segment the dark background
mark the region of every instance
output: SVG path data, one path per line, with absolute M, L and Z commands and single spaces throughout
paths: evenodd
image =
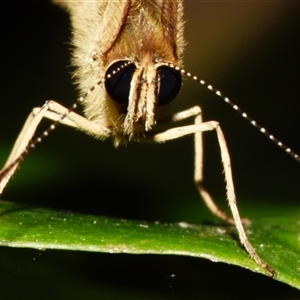
M 193 184 L 193 137 L 188 137 L 162 145 L 134 144 L 115 150 L 110 140 L 100 142 L 62 125 L 24 161 L 2 197 L 6 200 L 87 213 L 142 220 L 172 222 L 184 221 L 197 222 L 214 219 L 204 206 Z M 187 47 L 185 57 L 185 68 L 218 88 L 257 121 L 296 152 L 300 152 L 299 93 L 299 52 L 300 4 L 293 2 L 219 2 L 185 1 L 186 31 Z M 224 298 L 289 299 L 299 297 L 299 293 L 286 285 L 239 268 L 186 257 L 143 255 L 139 256 L 57 251 L 47 251 L 40 254 L 35 250 L 1 248 L 0 270 L 1 292 L 5 299 L 28 298 L 72 298 L 76 297 L 118 299 L 119 295 L 133 299 L 175 299 Z M 70 36 L 68 14 L 45 0 L 1 1 L 0 61 L 0 160 L 4 162 L 27 116 L 33 107 L 42 105 L 45 100 L 53 99 L 66 106 L 70 106 L 76 98 L 76 91 L 71 82 L 68 40 Z M 299 164 L 287 155 L 245 121 L 220 99 L 191 80 L 184 80 L 184 86 L 174 106 L 178 110 L 201 104 L 205 120 L 218 120 L 223 128 L 231 154 L 236 189 L 242 214 L 263 216 L 270 214 L 259 209 L 261 203 L 268 203 L 298 205 L 300 192 L 298 181 L 300 174 Z M 206 185 L 221 205 L 226 208 L 223 179 L 217 142 L 214 133 L 206 133 L 205 138 L 205 169 Z M 72 295 L 73 287 L 82 286 L 82 296 L 78 291 Z M 45 121 L 41 128 L 50 124 Z

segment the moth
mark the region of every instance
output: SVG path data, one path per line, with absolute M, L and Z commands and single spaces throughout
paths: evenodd
M 74 113 L 78 103 L 67 109 L 55 101 L 47 101 L 42 107 L 33 109 L 16 141 L 9 157 L 0 174 L 0 194 L 21 162 L 30 150 L 54 129 L 60 123 L 77 129 L 100 140 L 111 137 L 116 147 L 132 141 L 156 143 L 161 143 L 188 135 L 195 135 L 195 170 L 194 177 L 196 186 L 205 203 L 211 212 L 221 219 L 236 226 L 240 241 L 252 259 L 272 276 L 276 273 L 274 269 L 262 260 L 248 239 L 237 207 L 229 153 L 222 130 L 218 122 L 214 121 L 202 122 L 201 107 L 197 106 L 168 116 L 168 106 L 176 97 L 180 91 L 183 74 L 190 75 L 183 70 L 183 56 L 185 45 L 184 37 L 183 0 L 175 0 L 63 1 L 53 0 L 70 13 L 73 34 L 72 43 L 74 48 L 72 61 L 76 69 L 74 76 L 80 91 L 79 103 L 83 106 L 84 116 Z M 203 165 L 202 134 L 206 131 L 216 131 L 225 176 L 227 200 L 233 217 L 228 215 L 219 208 L 203 185 Z M 33 139 L 37 127 L 44 118 L 55 121 L 50 128 L 37 138 Z M 191 118 L 191 125 L 179 126 L 178 122 Z M 225 102 L 232 103 L 226 97 Z

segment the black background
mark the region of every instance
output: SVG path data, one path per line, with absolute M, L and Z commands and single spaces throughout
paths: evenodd
M 100 142 L 68 128 L 61 126 L 30 155 L 22 165 L 2 197 L 7 200 L 88 213 L 141 220 L 158 220 L 168 222 L 213 220 L 201 201 L 193 184 L 193 138 L 189 137 L 161 145 L 131 144 L 116 150 L 110 140 Z M 300 5 L 295 2 L 219 2 L 185 1 L 187 51 L 185 55 L 185 68 L 218 88 L 273 134 L 294 150 L 300 152 L 299 95 L 299 51 Z M 47 251 L 40 254 L 35 250 L 1 248 L 0 270 L 1 292 L 5 299 L 28 298 L 34 299 L 98 298 L 135 298 L 186 299 L 213 298 L 285 299 L 300 296 L 296 290 L 268 278 L 239 268 L 186 257 L 116 255 L 57 251 Z M 76 92 L 71 82 L 68 40 L 70 36 L 68 14 L 45 0 L 1 1 L 1 44 L 0 133 L 0 159 L 4 161 L 31 108 L 42 105 L 46 99 L 53 99 L 68 107 L 76 98 Z M 299 201 L 299 164 L 278 148 L 238 115 L 219 98 L 190 80 L 184 80 L 184 86 L 174 106 L 177 111 L 196 105 L 201 105 L 205 120 L 218 120 L 223 128 L 231 154 L 236 188 L 242 215 L 247 214 L 247 203 L 251 202 L 258 210 L 257 214 L 264 215 L 258 208 L 261 202 L 297 205 Z M 214 133 L 206 133 L 205 138 L 205 165 L 206 185 L 225 208 L 224 187 L 217 142 Z M 82 286 L 82 293 L 72 294 L 73 286 Z M 46 121 L 41 127 L 49 125 Z

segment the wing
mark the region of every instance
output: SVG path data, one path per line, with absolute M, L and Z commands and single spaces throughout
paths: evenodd
M 94 1 L 76 1 L 72 0 L 66 1 L 53 0 L 53 2 L 60 5 L 67 10 L 70 14 L 73 30 L 74 38 L 73 42 L 76 47 L 84 47 L 84 45 L 91 47 L 91 40 L 94 40 L 97 44 L 97 50 L 103 53 L 107 51 L 114 43 L 127 17 L 131 3 L 131 0 L 126 0 L 112 1 L 108 0 Z

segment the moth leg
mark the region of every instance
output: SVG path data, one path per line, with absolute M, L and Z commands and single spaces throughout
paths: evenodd
M 24 150 L 30 141 L 38 125 L 43 117 L 43 115 L 48 107 L 44 105 L 35 116 L 31 112 L 27 119 L 18 137 L 8 158 L 3 168 L 0 173 L 0 195 L 8 182 L 15 172 L 17 167 L 19 163 L 13 164 L 13 163 L 19 156 Z
M 110 134 L 110 130 L 95 123 L 73 112 L 69 112 L 69 110 L 61 105 L 53 101 L 48 101 L 40 108 L 34 108 L 28 117 L 19 135 L 7 160 L 3 168 L 0 172 L 0 195 L 11 177 L 15 172 L 22 158 L 21 157 L 28 146 L 29 146 L 38 126 L 44 117 L 53 121 L 58 121 L 62 124 L 73 127 L 88 134 L 101 138 L 107 138 Z
M 205 203 L 211 212 L 218 217 L 223 220 L 231 224 L 235 225 L 235 219 L 228 215 L 218 207 L 213 199 L 209 193 L 205 188 L 203 184 L 203 146 L 202 131 L 197 131 L 199 132 L 195 132 L 195 139 L 194 143 L 195 151 L 195 161 L 194 180 L 199 192 L 201 195 Z M 220 148 L 227 152 L 228 158 L 228 165 L 225 165 L 225 161 L 223 160 L 223 156 L 221 155 L 224 168 L 228 168 L 230 177 L 227 180 L 226 171 L 225 169 L 225 173 L 226 183 L 229 179 L 232 185 L 233 197 L 229 197 L 228 190 L 228 185 L 227 188 L 227 198 L 230 203 L 230 199 L 235 199 L 235 196 L 233 188 L 233 182 L 231 173 L 231 169 L 228 151 L 225 139 L 221 130 L 220 130 L 221 134 L 219 134 L 217 128 L 220 128 L 218 124 L 215 130 L 217 130 L 218 140 Z M 195 118 L 195 126 L 203 123 L 202 119 L 202 115 L 200 112 Z
M 104 139 L 111 135 L 111 130 L 94 122 L 94 121 L 88 119 L 68 109 L 55 101 L 49 100 L 45 104 L 48 108 L 43 117 L 49 119 L 53 121 L 59 121 L 59 123 L 65 125 L 76 128 L 76 129 L 81 131 L 89 135 L 91 135 L 97 138 Z M 33 114 L 41 108 L 33 108 L 32 114 Z M 62 120 L 62 115 L 64 117 Z
M 178 112 L 172 115 L 173 116 L 166 117 L 161 120 L 159 120 L 159 122 L 157 126 L 159 132 L 162 132 L 161 128 L 165 126 L 171 127 L 170 126 L 170 124 L 182 121 L 192 117 L 196 118 L 195 117 L 202 114 L 201 108 L 199 106 L 196 106 L 192 107 L 183 111 Z
M 202 136 L 198 133 L 215 130 L 216 132 L 221 154 L 221 158 L 224 169 L 227 199 L 232 213 L 234 222 L 231 221 L 229 217 L 225 214 L 225 219 L 223 213 L 221 214 L 221 218 L 231 223 L 235 224 L 239 237 L 240 241 L 252 259 L 259 265 L 266 269 L 272 277 L 276 272 L 267 263 L 263 261 L 249 241 L 245 232 L 237 207 L 232 174 L 230 158 L 224 135 L 218 122 L 212 121 L 201 123 L 201 112 L 195 118 L 195 124 L 187 126 L 178 127 L 169 129 L 163 132 L 162 132 L 147 136 L 145 140 L 159 143 L 179 138 L 191 134 L 195 134 L 195 146 L 196 150 L 195 161 L 196 164 L 195 169 L 195 180 L 201 194 L 206 197 L 205 201 L 208 201 L 208 207 L 216 212 L 219 217 L 219 209 L 214 210 L 216 206 L 210 196 L 207 197 L 206 192 L 202 186 Z M 200 167 L 196 165 L 200 163 Z
M 221 219 L 229 223 L 234 225 L 234 219 L 227 214 L 218 207 L 209 193 L 205 188 L 203 184 L 203 148 L 202 131 L 199 130 L 194 133 L 195 137 L 195 161 L 194 180 L 198 190 L 206 205 L 212 213 Z M 171 123 L 178 122 L 186 119 L 191 117 L 195 117 L 195 126 L 203 124 L 202 119 L 202 114 L 200 106 L 196 106 L 181 112 L 175 114 L 169 118 L 164 119 L 162 122 L 163 123 L 162 127 Z M 165 135 L 163 134 L 159 126 L 159 132 L 160 138 Z M 246 218 L 244 221 L 246 222 Z

